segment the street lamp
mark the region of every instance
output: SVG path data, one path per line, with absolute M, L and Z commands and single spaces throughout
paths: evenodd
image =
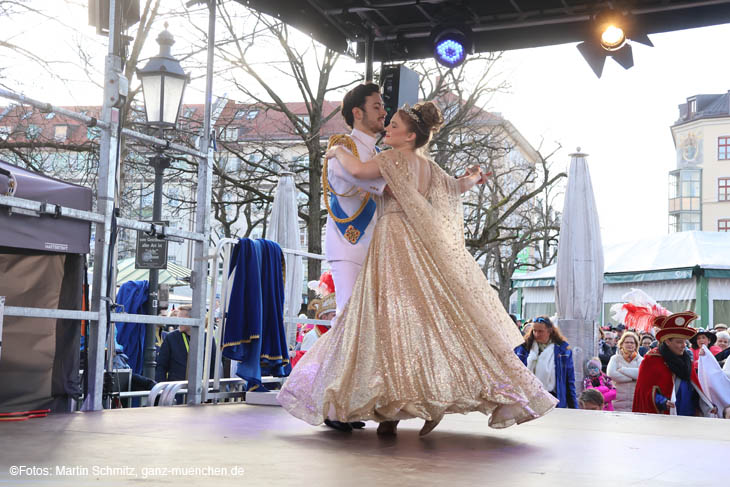
M 162 129 L 175 128 L 182 102 L 185 86 L 188 81 L 188 76 L 183 70 L 179 61 L 171 56 L 171 47 L 175 42 L 173 37 L 167 29 L 169 25 L 165 24 L 165 29 L 158 36 L 156 40 L 160 47 L 159 55 L 150 58 L 144 68 L 138 70 L 137 74 L 142 83 L 147 124 Z
M 146 66 L 136 72 L 142 84 L 147 125 L 158 129 L 158 135 L 162 137 L 165 129 L 175 129 L 182 102 L 185 86 L 189 78 L 182 68 L 179 61 L 171 56 L 171 47 L 175 42 L 173 37 L 167 29 L 167 22 L 164 29 L 158 36 L 156 40 L 161 47 L 158 55 L 149 59 Z M 159 223 L 162 218 L 162 191 L 164 170 L 170 166 L 170 159 L 157 149 L 156 154 L 148 161 L 155 170 L 153 211 L 152 219 L 154 223 Z M 147 326 L 145 336 L 144 367 L 144 376 L 154 379 L 156 363 L 155 352 L 155 326 Z M 159 268 L 149 268 L 149 294 L 147 302 L 147 315 L 158 316 Z

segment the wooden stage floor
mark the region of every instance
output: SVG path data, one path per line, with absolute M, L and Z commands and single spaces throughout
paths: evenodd
M 347 435 L 324 427 L 312 427 L 293 418 L 279 407 L 227 404 L 186 407 L 124 409 L 51 416 L 19 422 L 0 422 L 0 486 L 28 486 L 139 485 L 146 477 L 147 485 L 254 486 L 498 486 L 502 487 L 557 486 L 728 486 L 727 471 L 730 454 L 730 421 L 725 420 L 566 410 L 556 410 L 540 420 L 502 430 L 490 429 L 483 414 L 449 415 L 432 434 L 419 439 L 420 420 L 401 422 L 397 438 L 379 438 L 373 424 Z

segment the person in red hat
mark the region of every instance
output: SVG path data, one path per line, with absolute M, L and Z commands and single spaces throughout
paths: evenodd
M 632 412 L 689 416 L 714 414 L 716 410 L 701 388 L 697 374 L 692 365 L 693 356 L 686 346 L 686 341 L 694 337 L 697 331 L 688 325 L 699 316 L 689 310 L 667 316 L 654 317 L 653 324 L 658 330 L 656 337 L 660 345 L 646 354 L 640 366 L 633 404 Z

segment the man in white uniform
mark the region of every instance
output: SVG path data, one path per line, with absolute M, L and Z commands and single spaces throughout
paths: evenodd
M 323 187 L 325 203 L 328 213 L 326 228 L 325 256 L 329 263 L 336 292 L 336 313 L 340 315 L 351 295 L 354 285 L 363 263 L 371 240 L 377 218 L 375 202 L 371 195 L 381 195 L 387 183 L 381 178 L 374 180 L 358 180 L 348 173 L 336 158 L 325 162 L 327 171 L 323 171 Z M 341 112 L 346 122 L 353 130 L 349 135 L 335 136 L 330 140 L 330 144 L 341 144 L 363 161 L 367 161 L 376 155 L 376 142 L 379 133 L 383 131 L 386 113 L 378 84 L 364 82 L 348 92 L 343 99 Z M 324 424 L 335 429 L 346 432 L 365 427 L 363 422 L 344 423 L 327 419 Z
M 385 180 L 381 178 L 373 180 L 359 180 L 353 177 L 345 170 L 337 159 L 330 159 L 327 165 L 326 181 L 331 191 L 324 194 L 328 209 L 326 229 L 325 256 L 329 262 L 335 286 L 337 314 L 341 313 L 350 297 L 357 277 L 364 261 L 372 236 L 376 222 L 375 203 L 372 199 L 366 204 L 364 200 L 372 195 L 381 195 L 386 185 Z M 379 133 L 383 131 L 386 113 L 378 84 L 366 83 L 355 87 L 345 95 L 342 105 L 342 114 L 346 122 L 353 130 L 349 136 L 342 136 L 339 142 L 353 153 L 352 144 L 356 149 L 356 155 L 363 161 L 367 161 L 376 155 L 376 141 Z M 340 211 L 333 208 L 333 192 Z

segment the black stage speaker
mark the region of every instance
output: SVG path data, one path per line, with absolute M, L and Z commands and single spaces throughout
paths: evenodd
M 385 124 L 387 125 L 394 114 L 402 105 L 406 103 L 410 105 L 417 103 L 419 90 L 419 77 L 416 72 L 402 65 L 381 65 L 380 82 L 384 107 L 387 113 Z

